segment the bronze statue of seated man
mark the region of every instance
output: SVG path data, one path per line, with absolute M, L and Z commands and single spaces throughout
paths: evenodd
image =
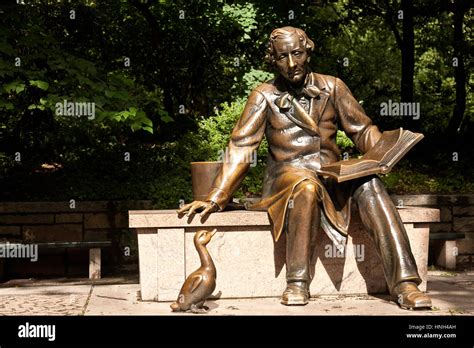
M 262 200 L 249 208 L 268 211 L 272 221 L 275 241 L 285 232 L 287 239 L 286 259 L 287 275 L 287 287 L 282 296 L 281 303 L 285 305 L 304 305 L 309 302 L 310 261 L 316 233 L 321 225 L 335 243 L 343 243 L 349 225 L 351 200 L 357 205 L 365 228 L 373 240 L 381 259 L 387 283 L 394 300 L 403 308 L 422 308 L 431 307 L 431 299 L 417 288 L 421 282 L 405 229 L 397 210 L 379 178 L 375 176 L 366 177 L 339 184 L 333 180 L 316 175 L 322 165 L 339 161 L 340 151 L 336 143 L 336 132 L 340 126 L 363 154 L 376 144 L 382 134 L 364 111 L 343 81 L 335 77 L 311 72 L 308 63 L 315 46 L 303 30 L 291 27 L 282 27 L 271 32 L 266 59 L 277 68 L 279 75 L 273 80 L 263 83 L 252 91 L 244 110 L 233 131 L 228 147 L 232 161 L 225 161 L 214 182 L 213 189 L 205 201 L 195 201 L 182 207 L 178 212 L 192 214 L 200 210 L 202 215 L 224 209 L 230 198 L 243 179 L 250 165 L 245 159 L 251 158 L 250 154 L 257 149 L 265 134 L 269 147 L 269 151 L 263 189 Z

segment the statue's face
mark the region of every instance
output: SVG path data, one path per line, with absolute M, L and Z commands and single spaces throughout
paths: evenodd
M 305 48 L 297 35 L 293 35 L 277 39 L 273 44 L 275 63 L 281 75 L 292 84 L 296 86 L 301 85 L 305 79 L 306 67 L 308 55 Z

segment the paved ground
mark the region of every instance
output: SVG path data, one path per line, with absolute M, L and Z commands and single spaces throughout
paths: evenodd
M 87 279 L 15 280 L 0 284 L 0 315 L 193 315 L 171 313 L 168 303 L 145 302 L 139 301 L 139 288 L 138 279 L 133 278 L 106 278 L 94 283 Z M 206 302 L 209 309 L 208 315 L 408 315 L 474 315 L 474 271 L 453 272 L 429 271 L 428 292 L 432 298 L 434 307 L 432 311 L 410 311 L 402 310 L 385 296 L 324 296 L 313 298 L 306 307 L 288 307 L 280 305 L 279 298 L 240 299 L 224 299 Z

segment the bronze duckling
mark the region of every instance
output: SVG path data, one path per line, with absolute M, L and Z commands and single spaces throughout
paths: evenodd
M 194 234 L 194 244 L 199 255 L 201 263 L 201 266 L 187 277 L 180 291 L 177 301 L 171 304 L 170 306 L 173 312 L 184 311 L 190 311 L 194 313 L 206 313 L 207 311 L 203 306 L 205 301 L 212 293 L 215 289 L 216 285 L 216 269 L 212 259 L 206 247 L 214 235 L 218 231 L 215 229 L 211 232 L 202 229 Z

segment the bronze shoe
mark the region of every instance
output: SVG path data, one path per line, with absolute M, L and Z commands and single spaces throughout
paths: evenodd
M 309 297 L 309 293 L 307 289 L 306 282 L 293 282 L 288 284 L 286 289 L 283 293 L 281 299 L 281 303 L 288 306 L 295 305 L 307 305 Z
M 397 302 L 401 308 L 405 309 L 409 309 L 432 308 L 432 303 L 430 298 L 425 294 L 419 290 L 416 284 L 412 282 L 407 281 L 398 284 L 392 291 L 393 300 Z

